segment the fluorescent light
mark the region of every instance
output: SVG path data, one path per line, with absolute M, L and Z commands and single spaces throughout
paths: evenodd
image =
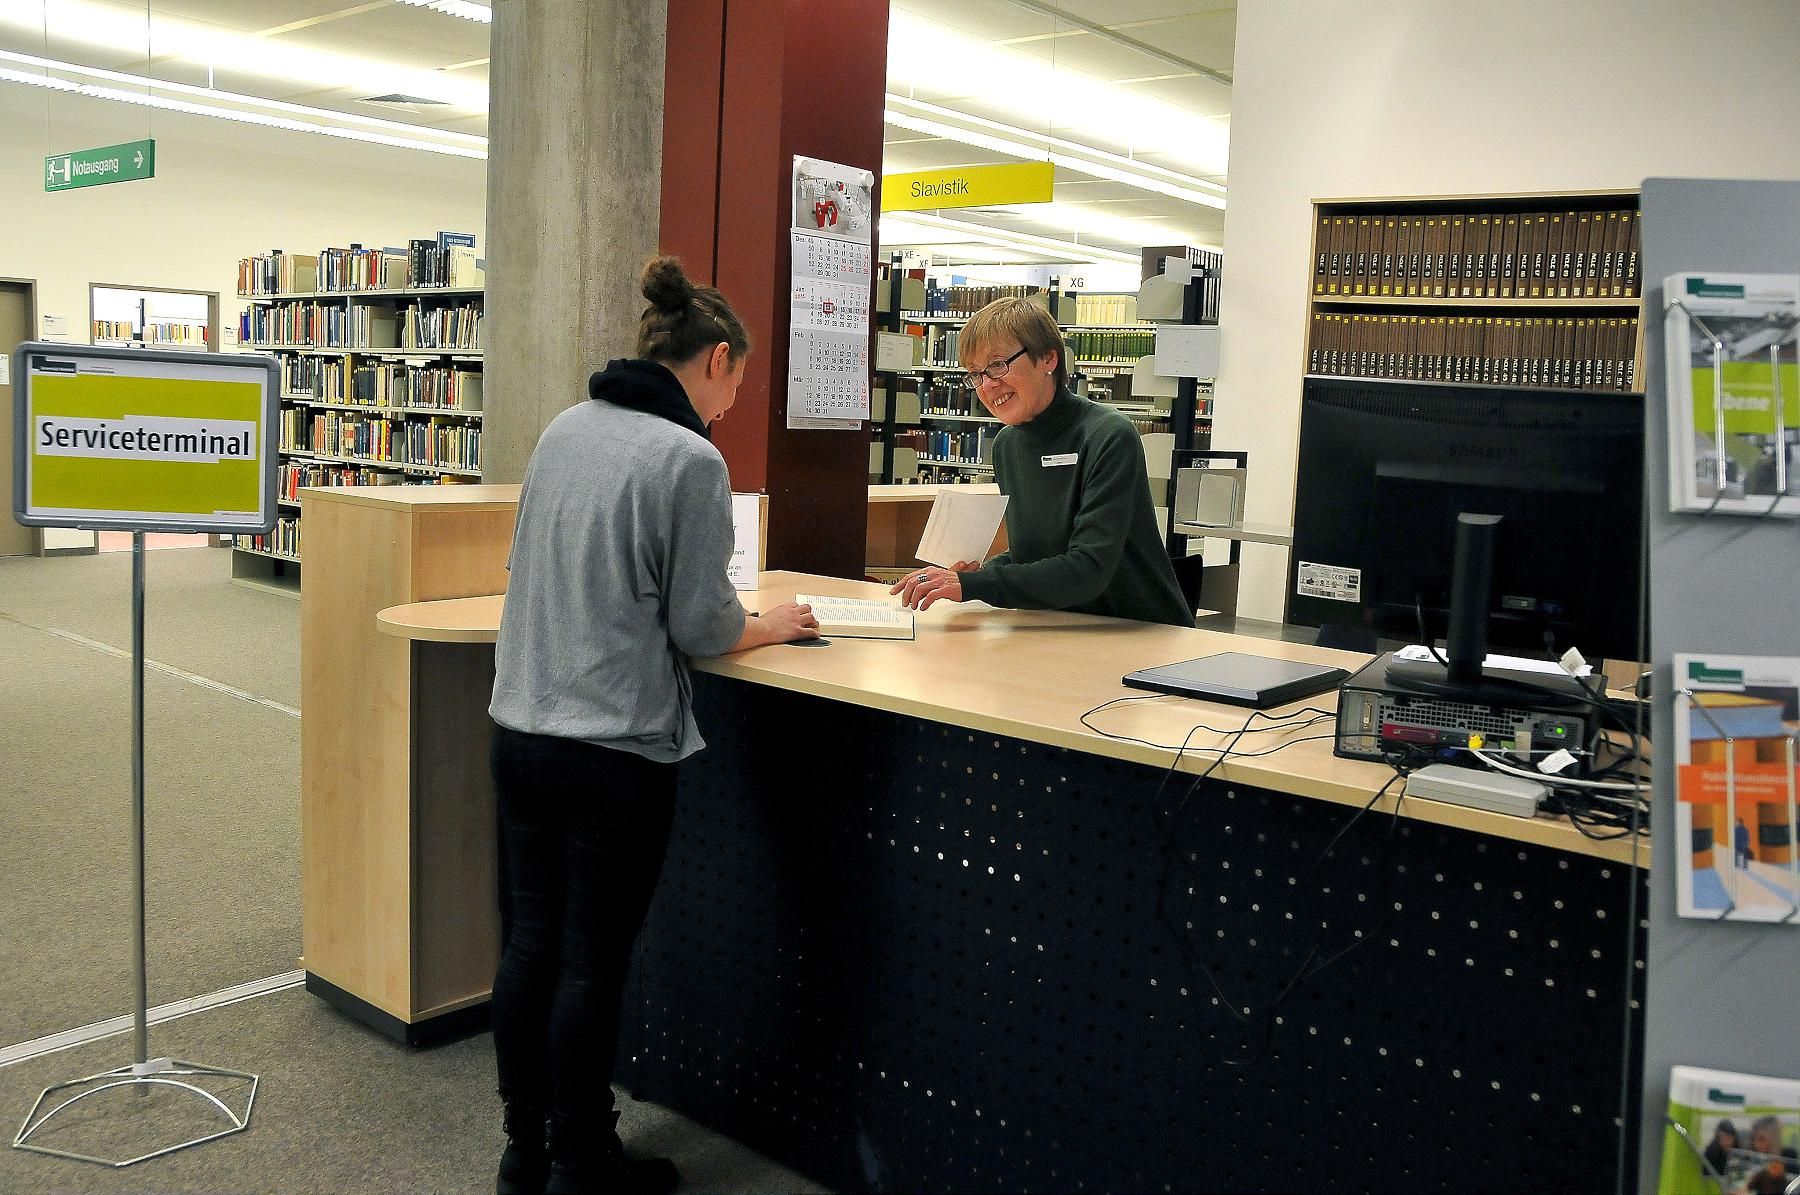
M 66 92 L 80 92 L 80 85 L 72 82 L 0 67 L 0 80 L 21 83 Z
M 1186 244 L 1195 239 L 1192 233 L 1149 222 L 1121 216 L 1097 207 L 1055 201 L 1049 203 L 997 205 L 986 210 L 1003 212 L 1085 237 L 1098 237 L 1118 243 L 1136 246 Z
M 160 14 L 150 14 L 95 0 L 39 0 L 35 3 L 0 0 L 0 27 L 13 27 L 32 38 L 62 39 L 118 54 L 118 61 L 142 61 L 148 58 L 176 60 L 202 71 L 220 70 L 300 82 L 312 87 L 354 90 L 357 95 L 397 92 L 442 102 L 470 112 L 486 112 L 489 91 L 482 81 L 329 51 L 311 49 L 276 38 L 265 38 Z
M 1117 154 L 1046 133 L 1041 133 L 889 92 L 884 99 L 888 107 L 908 110 L 917 115 L 953 121 L 1051 149 L 1060 149 L 1178 185 L 1212 191 L 1223 197 L 1228 189 L 1220 184 L 1135 158 Z
M 492 10 L 489 6 L 464 0 L 399 0 L 400 3 L 426 8 L 450 15 L 484 23 L 492 23 Z
M 964 240 L 1028 252 L 1072 262 L 1099 262 L 1138 263 L 1139 257 L 1133 254 L 1025 233 L 910 211 L 903 217 L 882 217 L 879 235 L 882 244 L 944 244 L 946 232 Z M 913 236 L 908 237 L 908 229 L 918 230 Z
M 78 95 L 164 110 L 211 117 L 291 131 L 313 133 L 392 147 L 415 149 L 455 156 L 486 160 L 486 148 L 441 144 L 366 130 L 323 125 L 265 114 L 193 103 L 168 97 L 86 83 L 76 83 L 7 68 L 0 70 L 0 81 L 25 84 Z
M 891 90 L 963 98 L 991 107 L 1009 119 L 1141 153 L 1168 154 L 1206 174 L 1223 174 L 1228 160 L 1228 123 L 1128 89 L 1032 53 L 977 38 L 895 6 L 890 14 L 888 69 Z
M 142 88 L 267 109 L 273 111 L 349 123 L 363 127 L 384 129 L 411 136 L 425 134 L 454 143 L 486 150 L 487 138 L 476 135 L 297 104 L 244 94 L 150 78 L 140 75 L 80 65 L 0 49 L 0 60 Z M 66 91 L 80 91 L 80 84 L 58 80 L 47 84 L 43 75 L 24 75 L 20 72 L 0 72 L 0 77 Z
M 1029 160 L 1047 160 L 1057 166 L 1093 177 L 1119 182 L 1153 193 L 1223 210 L 1226 206 L 1225 188 L 1205 180 L 1075 143 L 890 94 L 883 119 L 898 127 Z M 902 107 L 922 110 L 927 116 L 904 111 Z

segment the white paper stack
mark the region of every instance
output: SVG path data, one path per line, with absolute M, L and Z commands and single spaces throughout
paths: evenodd
M 964 492 L 954 488 L 944 488 L 937 493 L 916 553 L 918 559 L 947 568 L 964 561 L 980 562 L 985 559 L 1002 520 L 1008 499 L 1006 495 Z

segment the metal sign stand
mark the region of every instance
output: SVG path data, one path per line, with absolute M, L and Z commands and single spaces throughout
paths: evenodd
M 258 1075 L 167 1058 L 148 1059 L 145 870 L 144 729 L 145 657 L 144 626 L 145 594 L 145 532 L 136 529 L 133 533 L 132 618 L 133 662 L 133 879 L 135 891 L 135 995 L 134 1018 L 135 1062 L 110 1071 L 49 1086 L 39 1095 L 13 1142 L 14 1148 L 120 1168 L 248 1129 L 259 1080 Z M 132 1087 L 141 1097 L 153 1086 L 174 1088 L 196 1095 L 224 1115 L 230 1127 L 122 1160 L 63 1150 L 32 1142 L 31 1138 L 58 1115 L 83 1100 L 106 1091 Z M 203 1076 L 249 1080 L 249 1097 L 241 1117 L 214 1094 L 186 1079 Z M 78 1092 L 39 1116 L 39 1111 L 58 1094 L 80 1088 Z

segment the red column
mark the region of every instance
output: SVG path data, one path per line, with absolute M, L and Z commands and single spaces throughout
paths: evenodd
M 862 575 L 866 525 L 868 432 L 788 431 L 785 412 L 790 254 L 791 164 L 795 154 L 881 171 L 888 0 L 668 0 L 660 242 L 665 252 L 680 254 L 693 278 L 710 280 L 724 292 L 746 324 L 755 345 L 735 407 L 714 427 L 714 440 L 728 463 L 734 489 L 769 493 L 768 567 L 842 576 Z

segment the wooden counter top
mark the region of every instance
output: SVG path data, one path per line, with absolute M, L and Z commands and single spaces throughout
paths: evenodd
M 951 489 L 960 492 L 987 494 L 998 494 L 999 490 L 997 483 L 958 483 L 954 484 L 869 484 L 868 489 L 868 501 L 872 504 L 900 502 L 932 502 L 940 490 Z
M 1126 688 L 1119 678 L 1140 668 L 1227 651 L 1342 666 L 1353 671 L 1369 657 L 1305 645 L 1063 612 L 997 610 L 980 604 L 941 603 L 918 615 L 915 641 L 835 639 L 827 646 L 774 645 L 730 656 L 694 661 L 695 670 L 933 721 L 1163 768 L 1186 741 L 1177 769 L 1194 775 L 1204 772 L 1253 711 Z M 1331 750 L 1332 722 L 1257 731 L 1271 720 L 1257 717 L 1214 778 L 1360 807 L 1394 775 L 1383 765 L 1337 758 Z M 1524 819 L 1414 797 L 1404 802 L 1405 817 L 1624 863 L 1634 855 L 1630 840 L 1594 841 L 1556 817 Z M 444 642 L 493 642 L 504 599 L 489 597 L 414 604 L 382 610 L 378 620 L 388 634 Z M 797 593 L 885 598 L 885 586 L 795 573 L 766 572 L 757 591 L 739 594 L 748 609 L 759 610 L 793 599 Z M 1335 712 L 1334 692 L 1266 711 L 1279 720 L 1304 707 Z M 1139 698 L 1088 718 L 1114 738 L 1086 728 L 1081 715 L 1106 701 Z M 1401 785 L 1395 784 L 1373 811 L 1390 814 Z M 1292 743 L 1278 752 L 1249 758 L 1249 754 Z M 1639 861 L 1648 866 L 1647 840 L 1639 846 Z
M 383 633 L 406 639 L 435 642 L 495 643 L 504 600 L 502 595 L 414 603 L 390 607 L 377 613 L 377 625 Z
M 303 499 L 318 502 L 331 502 L 382 508 L 441 508 L 463 510 L 484 510 L 517 509 L 521 485 L 473 484 L 469 485 L 411 485 L 332 487 L 304 487 L 299 491 Z

